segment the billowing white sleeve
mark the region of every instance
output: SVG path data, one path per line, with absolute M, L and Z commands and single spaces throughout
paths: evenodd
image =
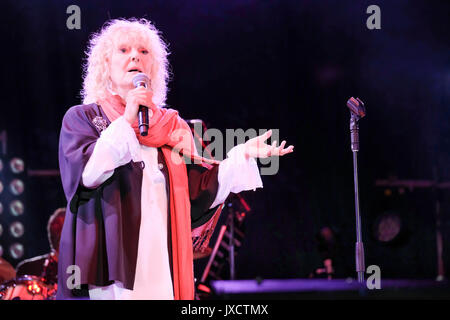
M 114 174 L 114 169 L 120 166 L 128 163 L 132 160 L 135 162 L 142 161 L 139 142 L 131 125 L 121 116 L 111 123 L 101 134 L 97 141 L 91 156 L 88 161 L 82 174 L 82 184 L 88 188 L 96 188 Z
M 210 208 L 211 209 L 225 201 L 230 192 L 237 193 L 249 190 L 256 190 L 256 188 L 262 188 L 263 184 L 259 172 L 258 166 L 254 158 L 245 159 L 244 144 L 239 145 L 234 147 L 227 154 L 228 157 L 219 164 L 218 179 L 218 183 L 219 185 L 216 197 Z

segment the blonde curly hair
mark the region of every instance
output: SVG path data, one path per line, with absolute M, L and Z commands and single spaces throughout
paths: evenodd
M 167 83 L 169 79 L 169 64 L 167 58 L 169 53 L 166 44 L 162 39 L 158 31 L 151 22 L 145 19 L 140 19 L 132 18 L 130 19 L 115 19 L 107 21 L 98 33 L 93 33 L 89 41 L 85 62 L 83 69 L 83 86 L 81 93 L 84 104 L 96 103 L 105 97 L 105 94 L 110 86 L 110 73 L 109 62 L 111 59 L 115 38 L 126 34 L 127 37 L 137 37 L 149 51 L 153 59 L 152 67 L 147 71 L 151 82 L 151 88 L 153 92 L 153 102 L 159 106 L 164 106 L 167 92 Z

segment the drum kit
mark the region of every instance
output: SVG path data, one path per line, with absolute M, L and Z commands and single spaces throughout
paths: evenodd
M 6 282 L 0 286 L 0 300 L 54 300 L 56 294 L 57 288 L 56 284 L 52 285 L 45 283 L 43 278 L 40 278 L 36 276 L 31 276 L 27 275 L 27 276 L 20 277 L 10 281 Z
M 43 277 L 39 277 L 34 275 L 24 275 L 19 277 L 15 277 L 15 269 L 5 260 L 0 258 L 0 279 L 6 279 L 6 281 L 0 284 L 0 300 L 54 300 L 57 292 L 57 283 L 52 284 Z M 10 279 L 12 275 L 13 279 Z

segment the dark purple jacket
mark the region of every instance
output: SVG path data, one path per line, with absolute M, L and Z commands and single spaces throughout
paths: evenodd
M 58 269 L 58 286 L 57 299 L 71 299 L 88 295 L 87 285 L 105 286 L 111 284 L 116 280 L 122 282 L 127 289 L 133 289 L 136 266 L 141 213 L 141 195 L 143 163 L 131 162 L 115 169 L 114 174 L 96 189 L 89 189 L 82 186 L 81 175 L 93 151 L 96 142 L 100 135 L 102 128 L 94 123 L 94 118 L 106 120 L 105 125 L 111 124 L 100 106 L 95 104 L 74 106 L 68 110 L 63 119 L 59 144 L 59 161 L 62 183 L 68 204 L 60 243 Z M 209 209 L 216 196 L 218 188 L 218 164 L 209 169 L 199 165 L 187 165 L 191 209 L 191 225 L 196 228 L 208 221 L 213 215 L 217 208 Z M 67 281 L 74 278 L 67 268 L 72 265 L 80 267 L 81 289 L 68 289 Z M 166 178 L 167 192 L 170 188 L 166 165 L 160 149 L 158 149 L 158 160 L 163 166 L 162 171 Z M 168 236 L 170 252 L 170 226 Z

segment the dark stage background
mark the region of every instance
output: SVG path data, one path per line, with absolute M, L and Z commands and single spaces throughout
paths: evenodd
M 246 237 L 236 259 L 237 279 L 268 278 L 303 278 L 322 265 L 315 234 L 328 225 L 339 235 L 339 258 L 336 263 L 338 277 L 355 276 L 354 263 L 355 224 L 352 155 L 350 148 L 348 97 L 359 97 L 366 103 L 367 117 L 360 121 L 361 150 L 359 154 L 360 196 L 366 265 L 380 265 L 382 278 L 436 278 L 435 200 L 440 199 L 444 241 L 444 262 L 448 271 L 450 265 L 449 252 L 449 189 L 406 189 L 377 187 L 376 180 L 390 178 L 444 182 L 450 180 L 450 116 L 449 1 L 427 1 L 266 1 L 258 0 L 202 1 L 169 0 L 159 1 L 15 1 L 2 1 L 2 109 L 0 115 L 0 130 L 7 130 L 9 156 L 24 156 L 27 170 L 57 170 L 58 137 L 63 116 L 69 107 L 80 103 L 81 67 L 89 35 L 100 28 L 108 18 L 145 17 L 153 22 L 169 44 L 172 73 L 167 103 L 186 119 L 201 118 L 209 128 L 227 129 L 272 128 L 280 129 L 280 137 L 296 147 L 294 153 L 280 159 L 280 170 L 276 176 L 263 176 L 264 189 L 242 194 L 253 209 L 246 219 Z M 49 252 L 45 228 L 49 216 L 55 209 L 66 205 L 59 177 L 42 177 L 28 174 L 26 180 L 25 245 L 25 256 L 17 261 L 7 257 L 7 225 L 0 239 L 5 251 L 4 256 L 14 265 L 22 259 Z M 373 236 L 372 229 L 378 215 L 386 209 L 394 209 L 402 216 L 407 235 L 400 244 L 380 245 Z M 381 9 L 381 30 L 368 30 L 366 7 L 376 3 Z M 68 30 L 66 8 L 74 3 L 81 8 L 81 30 Z M 0 217 L 7 219 L 6 210 Z

